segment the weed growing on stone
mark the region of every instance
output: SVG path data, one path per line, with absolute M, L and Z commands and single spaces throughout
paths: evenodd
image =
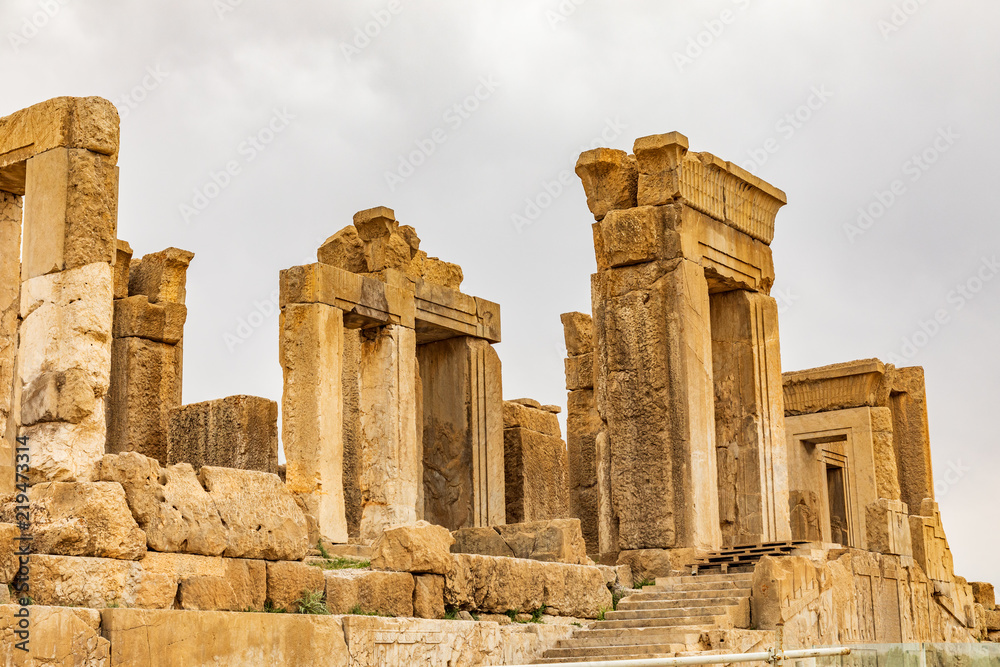
M 302 590 L 302 596 L 294 602 L 300 614 L 330 615 L 330 612 L 323 601 L 323 591 L 314 591 Z

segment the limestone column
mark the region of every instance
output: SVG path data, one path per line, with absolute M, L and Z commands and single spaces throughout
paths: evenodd
M 360 371 L 361 385 L 360 402 L 362 447 L 360 469 L 360 489 L 362 500 L 360 535 L 363 540 L 375 540 L 388 525 L 411 524 L 416 521 L 422 465 L 418 444 L 416 416 L 416 337 L 413 329 L 396 324 L 364 330 L 361 337 Z M 335 378 L 341 378 L 339 368 Z M 343 431 L 338 423 L 338 433 Z
M 597 363 L 597 406 L 606 425 L 607 444 L 611 454 L 609 476 L 610 506 L 618 525 L 618 547 L 623 550 L 657 548 L 718 548 L 720 540 L 715 444 L 712 350 L 708 285 L 700 265 L 681 259 L 609 268 L 595 275 L 592 285 Z
M 727 547 L 791 540 L 789 512 L 783 393 L 781 375 L 777 303 L 772 297 L 742 289 L 711 295 L 712 357 L 715 393 L 715 423 L 718 460 L 719 507 L 723 544 Z
M 0 192 L 0 495 L 13 492 L 14 488 L 13 454 L 18 422 L 14 402 L 14 385 L 19 317 L 21 227 L 22 215 L 22 201 L 20 196 L 9 192 Z
M 911 513 L 917 512 L 924 499 L 935 499 L 930 447 L 925 386 L 923 369 L 919 367 L 896 368 L 891 375 L 890 405 L 892 417 L 893 444 L 897 466 L 901 499 L 910 509 Z
M 279 354 L 284 378 L 282 401 L 282 439 L 286 460 L 286 485 L 303 501 L 306 511 L 315 517 L 322 538 L 335 543 L 346 543 L 348 539 L 343 487 L 343 384 L 342 365 L 344 330 L 342 310 L 328 305 L 317 304 L 287 304 L 281 313 Z
M 488 341 L 471 337 L 461 336 L 419 345 L 417 349 L 423 399 L 422 411 L 424 516 L 426 520 L 451 529 L 504 524 L 504 442 L 500 359 Z

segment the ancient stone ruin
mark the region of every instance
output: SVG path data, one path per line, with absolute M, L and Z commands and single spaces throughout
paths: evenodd
M 101 98 L 57 98 L 0 118 L 0 578 L 0 658 L 15 665 L 492 665 L 740 652 L 776 646 L 913 644 L 1000 662 L 1000 613 L 990 584 L 968 582 L 956 574 L 934 495 L 923 371 L 866 360 L 782 373 L 771 244 L 785 193 L 712 154 L 691 152 L 683 134 L 637 138 L 633 153 L 602 148 L 582 153 L 576 167 L 591 211 L 598 271 L 591 278 L 592 312 L 562 314 L 566 342 L 567 432 L 563 440 L 556 406 L 502 395 L 500 305 L 462 292 L 462 269 L 425 253 L 416 231 L 383 206 L 362 211 L 318 248 L 317 262 L 280 272 L 280 360 L 284 381 L 281 403 L 243 394 L 185 406 L 182 397 L 186 272 L 195 254 L 174 247 L 137 257 L 117 233 L 119 115 Z

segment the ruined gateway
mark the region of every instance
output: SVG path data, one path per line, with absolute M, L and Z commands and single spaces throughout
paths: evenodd
M 0 578 L 0 658 L 13 665 L 492 665 L 760 650 L 774 645 L 780 627 L 785 646 L 922 642 L 970 644 L 1000 639 L 1000 615 L 991 585 L 957 577 L 934 497 L 923 372 L 866 360 L 782 374 L 770 242 L 785 193 L 712 154 L 690 152 L 685 136 L 675 133 L 639 138 L 632 154 L 604 148 L 585 152 L 576 165 L 591 210 L 598 271 L 592 277 L 592 314 L 564 313 L 568 429 L 563 441 L 555 406 L 501 398 L 500 306 L 461 292 L 462 270 L 421 250 L 418 235 L 384 206 L 360 212 L 317 250 L 318 262 L 281 271 L 280 361 L 284 374 L 280 437 L 287 464 L 278 466 L 278 404 L 244 395 L 184 406 L 181 394 L 186 269 L 195 255 L 173 247 L 138 258 L 117 234 L 119 115 L 101 98 L 57 98 L 0 118 Z M 1000 658 L 983 642 L 979 654 Z

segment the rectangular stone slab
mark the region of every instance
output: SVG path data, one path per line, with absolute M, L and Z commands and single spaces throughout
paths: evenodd
M 329 265 L 318 263 L 294 267 L 280 272 L 280 307 L 284 308 L 290 304 L 320 303 L 336 307 L 344 312 L 344 327 L 349 328 L 365 328 L 396 323 L 413 329 L 413 300 L 405 291 L 376 279 L 355 274 Z
M 469 296 L 453 289 L 424 281 L 418 281 L 415 286 L 416 328 L 420 344 L 458 336 L 468 336 L 486 339 L 492 343 L 499 343 L 501 339 L 500 324 L 500 309 L 499 305 L 481 298 Z

